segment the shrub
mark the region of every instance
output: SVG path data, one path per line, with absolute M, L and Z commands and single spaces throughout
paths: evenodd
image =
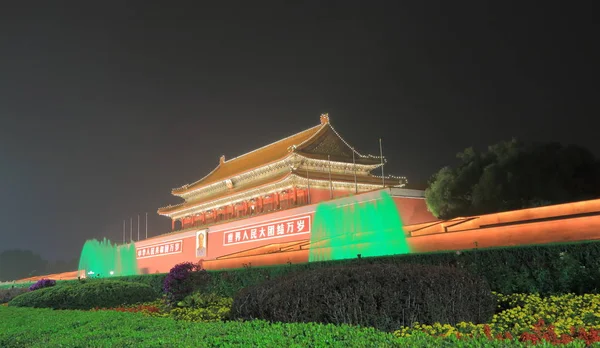
M 90 309 L 98 307 L 114 307 L 126 304 L 131 304 L 150 301 L 156 299 L 156 295 L 150 286 L 143 284 L 109 280 L 95 280 L 67 285 L 63 285 L 45 288 L 20 295 L 9 302 L 9 306 L 63 309 Z
M 537 343 L 543 340 L 554 343 L 567 343 L 578 339 L 586 341 L 600 341 L 600 316 L 597 309 L 600 305 L 600 295 L 594 295 L 590 294 L 581 296 L 570 294 L 559 296 L 541 297 L 535 294 L 515 294 L 511 295 L 498 295 L 499 301 L 499 312 L 495 314 L 489 324 L 476 324 L 469 322 L 462 322 L 453 326 L 448 324 L 443 325 L 438 323 L 431 325 L 416 323 L 409 327 L 401 328 L 393 333 L 399 337 L 406 337 L 416 333 L 424 333 L 435 336 L 450 336 L 454 335 L 466 337 L 517 337 L 521 340 Z
M 13 288 L 11 289 L 0 289 L 0 303 L 6 303 L 10 301 L 17 296 L 27 292 L 30 290 L 26 288 Z
M 200 283 L 204 283 L 209 280 L 209 276 L 207 272 L 201 269 L 199 264 L 194 264 L 190 262 L 185 262 L 176 265 L 170 270 L 169 274 L 165 277 L 163 289 L 168 303 L 173 306 L 193 292 L 195 288 L 199 287 Z
M 251 267 L 220 271 L 208 271 L 208 276 L 195 283 L 193 289 L 228 297 L 232 297 L 242 288 L 258 284 L 266 280 L 273 279 L 292 273 L 301 272 L 341 265 L 374 264 L 415 264 L 447 266 L 465 270 L 485 278 L 493 291 L 505 294 L 522 293 L 537 293 L 544 295 L 567 293 L 583 294 L 600 292 L 600 241 L 570 243 L 469 250 L 458 253 L 454 251 L 419 254 L 411 254 L 355 259 L 260 267 Z M 162 294 L 166 274 L 149 274 L 112 278 L 116 280 L 145 283 L 153 287 L 157 294 Z M 59 281 L 58 284 L 71 284 L 78 281 Z
M 510 331 L 494 333 L 491 325 L 485 324 L 460 323 L 455 327 L 451 325 L 447 324 L 442 325 L 438 323 L 431 325 L 425 325 L 417 324 L 410 328 L 403 328 L 393 333 L 400 338 L 412 337 L 412 335 L 425 333 L 432 336 L 441 337 L 453 337 L 465 339 L 478 339 L 497 340 L 501 341 L 508 340 L 513 340 L 516 336 L 520 342 L 525 342 L 533 344 L 547 343 L 562 346 L 566 344 L 579 342 L 583 343 L 587 346 L 600 342 L 600 329 L 579 327 L 572 326 L 569 331 L 559 334 L 553 325 L 548 325 L 542 320 L 538 320 L 535 324 L 522 328 L 520 335 L 515 335 Z
M 228 318 L 231 308 L 233 302 L 232 298 L 223 297 L 213 294 L 207 294 L 200 292 L 196 292 L 177 303 L 178 307 L 173 309 L 171 312 L 172 317 L 177 320 L 181 320 L 199 322 L 206 322 L 221 321 Z
M 295 274 L 242 290 L 235 298 L 232 309 L 232 317 L 243 319 L 261 319 L 284 322 L 314 322 L 371 326 L 384 330 L 392 330 L 415 322 L 432 323 L 437 322 L 453 324 L 462 321 L 485 322 L 493 316 L 495 304 L 495 300 L 486 282 L 480 278 L 455 268 L 415 265 L 391 265 L 375 264 L 327 268 Z
M 56 285 L 56 281 L 55 280 L 42 278 L 34 284 L 29 287 L 29 290 L 32 291 L 37 290 L 43 288 L 54 286 Z
M 128 276 L 112 277 L 111 280 L 115 280 L 131 282 L 147 284 L 147 285 L 151 286 L 156 293 L 157 297 L 163 295 L 163 291 L 164 281 L 167 274 L 165 273 L 158 274 L 152 274 L 134 275 Z

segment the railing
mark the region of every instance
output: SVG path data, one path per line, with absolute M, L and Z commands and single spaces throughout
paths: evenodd
M 202 222 L 197 222 L 192 225 L 186 225 L 177 229 L 177 228 L 168 233 L 178 233 L 196 229 L 201 228 L 207 228 L 215 225 L 237 221 L 268 214 L 287 210 L 303 206 L 310 205 L 305 202 L 302 202 L 298 204 L 290 204 L 288 207 L 269 210 L 268 211 L 256 212 L 255 213 L 242 216 L 236 216 L 209 222 L 203 224 Z

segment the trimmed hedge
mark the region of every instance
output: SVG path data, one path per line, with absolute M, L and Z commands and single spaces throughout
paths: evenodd
M 50 287 L 28 292 L 13 298 L 8 304 L 9 306 L 20 307 L 50 308 L 57 309 L 90 309 L 100 307 L 113 307 L 144 302 L 148 302 L 156 299 L 156 294 L 149 285 L 138 283 L 108 280 L 96 280 L 94 281 L 83 281 L 76 284 L 68 285 L 61 285 Z
M 288 274 L 338 265 L 375 264 L 414 264 L 448 266 L 466 270 L 485 279 L 492 290 L 503 294 L 524 293 L 538 293 L 544 295 L 567 293 L 583 294 L 600 292 L 600 241 L 587 242 L 468 250 L 460 252 L 448 252 L 401 255 L 299 264 L 290 264 L 266 267 L 248 267 L 243 269 L 220 271 L 209 271 L 210 279 L 205 285 L 198 289 L 232 298 L 240 289 Z M 119 278 L 120 280 L 142 282 L 150 285 L 159 293 L 166 274 L 154 274 Z
M 494 313 L 496 300 L 486 282 L 481 278 L 459 269 L 446 267 L 413 265 L 372 264 L 370 265 L 345 265 L 299 273 L 273 280 L 242 290 L 235 299 L 231 311 L 232 318 L 245 320 L 260 319 L 277 322 L 312 322 L 369 326 L 386 331 L 392 331 L 415 322 L 432 324 L 436 322 L 454 324 L 463 321 L 482 323 L 489 321 Z
M 600 241 L 586 242 L 469 250 L 461 252 L 448 252 L 402 255 L 300 264 L 290 264 L 266 267 L 248 267 L 243 269 L 220 271 L 209 271 L 210 279 L 206 284 L 196 289 L 232 298 L 240 289 L 288 274 L 337 265 L 374 264 L 423 264 L 455 267 L 469 271 L 486 279 L 492 290 L 507 295 L 515 293 L 538 293 L 544 295 L 567 293 L 583 294 L 600 292 Z M 116 280 L 149 284 L 157 296 L 161 295 L 166 274 L 150 274 L 110 278 Z M 57 284 L 72 284 L 78 281 L 58 281 Z

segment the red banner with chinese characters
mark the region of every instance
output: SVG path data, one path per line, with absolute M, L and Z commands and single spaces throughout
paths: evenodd
M 292 235 L 307 234 L 311 232 L 311 215 L 300 216 L 271 221 L 252 225 L 244 226 L 236 229 L 223 232 L 223 245 L 228 246 L 243 243 L 273 239 L 285 237 Z
M 136 248 L 137 259 L 141 259 L 146 258 L 165 255 L 181 253 L 182 251 L 182 240 L 173 240 L 171 241 L 163 242 L 147 246 Z

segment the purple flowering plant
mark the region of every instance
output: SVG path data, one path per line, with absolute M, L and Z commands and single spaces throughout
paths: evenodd
M 166 277 L 163 284 L 163 291 L 165 295 L 167 303 L 172 306 L 176 304 L 194 291 L 194 278 L 199 279 L 199 277 L 194 277 L 194 274 L 202 273 L 203 275 L 207 272 L 203 270 L 200 265 L 189 262 L 185 262 L 176 265 L 172 268 Z
M 55 280 L 43 278 L 43 279 L 38 280 L 37 282 L 29 287 L 29 290 L 32 291 L 37 290 L 42 288 L 51 287 L 56 285 L 56 281 Z

